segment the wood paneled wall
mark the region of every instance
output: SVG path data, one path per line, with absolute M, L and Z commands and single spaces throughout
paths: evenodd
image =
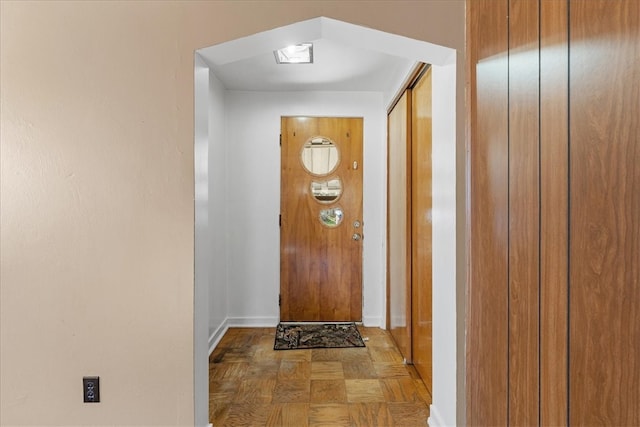
M 567 425 L 568 361 L 568 286 L 567 282 L 568 268 L 568 107 L 568 5 L 566 1 L 545 0 L 540 3 L 540 82 L 540 119 L 540 318 L 540 330 L 545 332 L 540 335 L 540 425 Z
M 508 5 L 507 1 L 475 0 L 467 3 L 468 42 L 467 52 L 470 68 L 467 74 L 470 80 L 468 95 L 470 134 L 468 141 L 470 161 L 470 260 L 467 296 L 467 424 L 472 425 L 507 425 L 508 339 L 508 87 Z
M 640 40 L 640 2 L 633 0 L 471 0 L 467 2 L 469 139 L 470 263 L 467 296 L 467 424 L 476 425 L 640 425 L 640 241 Z
M 539 354 L 538 350 L 539 332 L 539 259 L 540 253 L 539 200 L 539 60 L 538 5 L 536 1 L 510 0 L 508 6 L 509 18 L 508 22 L 509 44 L 508 69 L 508 218 L 508 254 L 508 349 L 509 357 L 508 374 L 509 400 L 508 425 L 534 426 L 538 424 Z
M 570 423 L 576 425 L 607 425 L 640 426 L 640 2 L 636 0 L 618 1 L 576 1 L 570 1 L 569 77 L 570 133 L 569 163 L 570 167 L 570 250 L 569 264 L 570 320 L 569 399 Z

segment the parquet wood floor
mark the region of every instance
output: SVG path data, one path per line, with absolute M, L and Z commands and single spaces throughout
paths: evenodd
M 245 427 L 267 426 L 274 427 L 359 426 L 410 427 L 427 426 L 431 394 L 412 366 L 403 364 L 403 359 L 388 332 L 378 328 L 359 327 L 362 336 L 368 338 L 365 348 L 293 350 L 273 351 L 275 328 L 230 328 L 210 357 L 210 421 L 214 426 Z

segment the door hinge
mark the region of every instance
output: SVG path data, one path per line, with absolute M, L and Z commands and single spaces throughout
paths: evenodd
M 281 306 L 281 298 L 282 300 L 281 295 L 280 293 L 278 300 L 278 305 Z
M 282 216 L 280 213 L 279 218 L 279 225 L 281 228 L 282 224 Z
M 282 145 L 282 134 L 280 134 L 279 139 L 279 144 L 281 148 Z

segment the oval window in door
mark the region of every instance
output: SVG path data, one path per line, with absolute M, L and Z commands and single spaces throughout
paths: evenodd
M 322 224 L 327 227 L 332 228 L 338 227 L 341 223 L 344 217 L 343 208 L 337 207 L 330 208 L 324 209 L 320 211 L 319 218 Z
M 326 204 L 334 202 L 339 198 L 342 193 L 342 186 L 340 178 L 335 178 L 330 180 L 324 181 L 312 181 L 310 186 L 311 192 L 313 196 L 318 202 Z
M 329 138 L 318 136 L 310 139 L 306 142 L 301 152 L 301 161 L 305 169 L 312 175 L 324 176 L 333 172 L 339 164 L 339 154 L 337 146 Z

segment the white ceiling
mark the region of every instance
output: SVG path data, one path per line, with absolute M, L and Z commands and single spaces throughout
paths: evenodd
M 305 21 L 202 49 L 197 51 L 209 65 L 214 73 L 228 90 L 265 91 L 365 91 L 384 92 L 387 99 L 394 95 L 419 61 L 433 63 L 448 61 L 451 54 L 451 49 L 323 17 Z M 276 64 L 273 51 L 293 44 L 313 42 L 314 64 Z
M 281 45 L 259 54 L 214 68 L 216 76 L 221 80 L 227 89 L 234 90 L 267 91 L 304 91 L 308 90 L 329 91 L 387 91 L 389 85 L 394 83 L 411 69 L 415 61 L 374 51 L 346 46 L 325 38 L 312 40 L 314 60 L 313 64 L 277 64 L 273 52 L 277 48 L 287 47 Z M 300 40 L 306 42 L 310 40 Z

